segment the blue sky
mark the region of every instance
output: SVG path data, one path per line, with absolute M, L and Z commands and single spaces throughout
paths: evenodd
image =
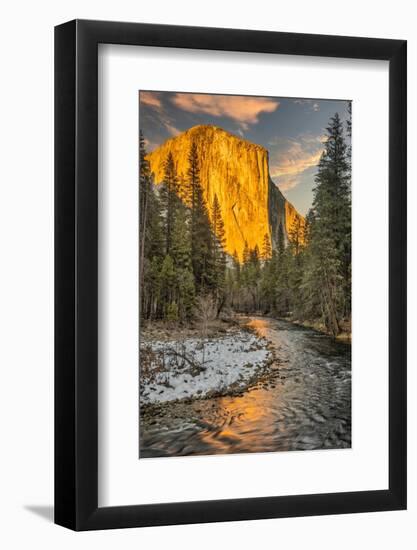
M 219 126 L 233 134 L 263 146 L 269 151 L 270 176 L 283 193 L 301 214 L 305 215 L 312 204 L 312 192 L 317 165 L 322 151 L 326 127 L 331 116 L 338 112 L 342 120 L 346 120 L 348 101 L 321 99 L 312 99 L 201 94 L 174 92 L 140 91 L 140 125 L 146 140 L 148 151 L 152 151 L 166 140 L 196 125 L 209 124 Z

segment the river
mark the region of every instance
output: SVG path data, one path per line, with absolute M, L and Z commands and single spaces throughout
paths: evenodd
M 267 378 L 260 380 L 240 395 L 197 400 L 187 403 L 176 402 L 168 405 L 154 417 L 141 419 L 140 458 L 163 456 L 197 455 L 254 452 L 348 448 L 351 444 L 351 345 L 338 342 L 316 331 L 298 326 L 285 321 L 262 317 L 249 317 L 246 322 L 258 335 L 266 338 L 275 349 L 276 360 Z

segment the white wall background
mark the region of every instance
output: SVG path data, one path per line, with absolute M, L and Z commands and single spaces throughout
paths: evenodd
M 48 549 L 87 548 L 163 548 L 200 549 L 233 546 L 243 548 L 263 547 L 339 549 L 374 547 L 380 550 L 396 547 L 408 549 L 415 548 L 417 537 L 417 468 L 416 330 L 416 284 L 409 285 L 409 511 L 401 512 L 155 528 L 76 534 L 52 524 L 53 476 L 53 26 L 70 19 L 79 18 L 260 29 L 298 32 L 403 38 L 409 40 L 409 281 L 415 281 L 417 276 L 416 231 L 416 148 L 417 42 L 413 1 L 399 0 L 394 3 L 383 0 L 336 2 L 332 0 L 285 2 L 258 0 L 192 2 L 185 0 L 143 2 L 123 0 L 39 0 L 35 2 L 16 0 L 3 6 L 1 14 L 0 160 L 0 238 L 1 242 L 0 297 L 0 360 L 2 379 L 0 385 L 0 516 L 1 520 L 0 545 L 8 549 L 31 547 Z

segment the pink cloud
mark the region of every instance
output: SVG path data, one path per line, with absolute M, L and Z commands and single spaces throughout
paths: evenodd
M 274 112 L 279 106 L 279 102 L 270 98 L 260 97 L 216 95 L 201 94 L 176 93 L 172 100 L 177 107 L 188 112 L 197 113 L 203 113 L 218 117 L 225 116 L 234 120 L 240 124 L 242 128 L 247 129 L 247 124 L 256 124 L 259 120 L 259 115 L 264 112 Z
M 291 189 L 297 186 L 300 181 L 300 176 L 308 169 L 318 165 L 324 148 L 323 136 L 314 136 L 306 134 L 300 136 L 296 140 L 279 138 L 270 144 L 278 147 L 277 151 L 271 153 L 270 171 L 272 177 L 277 178 L 277 183 L 280 189 L 284 191 Z
M 159 109 L 162 107 L 161 101 L 159 98 L 159 94 L 155 92 L 144 91 L 140 91 L 140 102 L 146 105 Z
M 172 124 L 172 120 L 166 113 L 164 107 L 160 98 L 160 92 L 142 91 L 140 93 L 140 103 L 147 106 L 153 108 L 157 112 L 157 116 L 160 122 L 172 136 L 178 135 L 181 131 L 176 127 Z
M 284 151 L 279 153 L 274 160 L 271 168 L 272 176 L 276 177 L 300 174 L 309 168 L 317 165 L 319 161 L 322 152 L 321 148 L 313 152 L 306 150 L 301 143 L 294 142 Z

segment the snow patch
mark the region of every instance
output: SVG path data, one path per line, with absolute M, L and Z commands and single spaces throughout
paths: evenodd
M 235 389 L 243 389 L 266 365 L 271 356 L 265 340 L 245 331 L 239 331 L 230 335 L 204 341 L 200 339 L 191 338 L 180 341 L 154 341 L 141 343 L 141 353 L 147 356 L 146 367 L 141 368 L 140 382 L 140 399 L 142 404 L 165 402 L 187 398 L 205 397 L 210 391 L 226 393 L 231 386 Z

